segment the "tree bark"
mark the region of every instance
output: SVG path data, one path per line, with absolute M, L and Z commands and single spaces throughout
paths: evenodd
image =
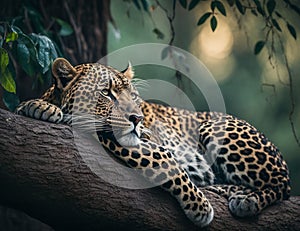
M 82 137 L 73 129 L 67 126 L 48 123 L 16 115 L 0 109 L 0 204 L 21 210 L 49 225 L 56 230 L 102 230 L 111 229 L 150 230 L 199 230 L 185 216 L 175 199 L 158 187 L 145 189 L 129 189 L 108 183 L 105 177 L 99 176 L 93 167 L 89 163 L 99 162 L 97 158 L 109 155 L 87 136 Z M 215 216 L 213 222 L 206 230 L 300 230 L 300 197 L 293 197 L 289 200 L 272 206 L 264 210 L 259 216 L 249 219 L 238 219 L 229 214 L 227 201 L 223 198 L 210 192 L 204 191 L 214 208 Z M 114 168 L 105 170 L 113 172 Z

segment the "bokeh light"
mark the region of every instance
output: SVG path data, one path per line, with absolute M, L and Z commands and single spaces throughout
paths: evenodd
M 234 41 L 232 32 L 230 28 L 226 22 L 222 20 L 218 19 L 218 24 L 217 29 L 213 32 L 210 27 L 209 23 L 205 24 L 195 37 L 191 45 L 190 50 L 193 54 L 197 56 L 200 60 L 204 62 L 213 74 L 217 81 L 221 82 L 227 79 L 231 74 L 234 69 L 235 65 L 235 58 L 231 54 L 233 47 Z
M 206 24 L 200 32 L 197 37 L 198 43 L 200 45 L 201 53 L 202 51 L 204 56 L 205 55 L 218 59 L 222 59 L 225 58 L 231 53 L 234 39 L 230 28 L 227 23 L 221 20 L 218 20 L 218 24 L 219 24 L 215 32 L 212 31 L 209 24 Z

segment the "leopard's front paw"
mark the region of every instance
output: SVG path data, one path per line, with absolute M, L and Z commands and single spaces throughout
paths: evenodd
M 34 100 L 30 100 L 23 102 L 16 108 L 15 113 L 21 115 L 40 120 L 55 123 L 60 123 L 63 119 L 63 113 L 61 109 L 57 106 L 48 102 L 44 101 L 41 99 L 32 99 Z
M 198 226 L 203 227 L 204 227 L 210 224 L 213 219 L 214 215 L 214 211 L 211 205 L 207 199 L 205 198 L 203 194 L 197 196 L 194 201 L 194 197 L 191 193 L 190 195 L 189 202 L 185 204 L 183 208 L 186 215 L 192 222 Z
M 259 212 L 258 201 L 256 197 L 247 195 L 234 195 L 229 198 L 229 208 L 233 215 L 240 217 L 254 216 Z

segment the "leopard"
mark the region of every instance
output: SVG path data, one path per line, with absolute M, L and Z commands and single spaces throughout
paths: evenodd
M 214 215 L 214 208 L 203 192 L 207 190 L 227 198 L 229 211 L 236 217 L 245 217 L 258 216 L 264 208 L 275 203 L 289 198 L 291 190 L 288 166 L 278 148 L 261 132 L 246 121 L 225 113 L 205 111 L 196 112 L 143 100 L 139 94 L 137 86 L 142 80 L 134 78 L 134 72 L 131 64 L 123 71 L 119 71 L 109 66 L 98 63 L 86 63 L 74 66 L 67 60 L 63 58 L 56 58 L 52 65 L 53 84 L 40 98 L 24 101 L 18 105 L 15 112 L 20 115 L 48 122 L 65 124 L 78 127 L 85 132 L 94 129 L 101 144 L 109 154 L 115 157 L 125 165 L 136 170 L 148 181 L 161 187 L 175 197 L 187 217 L 196 225 L 200 227 L 208 226 L 212 222 Z

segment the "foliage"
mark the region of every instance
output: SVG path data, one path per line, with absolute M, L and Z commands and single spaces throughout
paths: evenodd
M 51 62 L 61 54 L 60 50 L 55 42 L 55 36 L 67 36 L 73 33 L 73 31 L 69 24 L 62 20 L 57 18 L 53 19 L 60 27 L 59 34 L 55 35 L 45 28 L 44 28 L 40 14 L 31 6 L 24 6 L 22 10 L 23 14 L 8 20 L 4 20 L 0 22 L 0 69 L 1 74 L 0 79 L 0 83 L 3 89 L 3 101 L 10 110 L 14 110 L 19 102 L 16 80 L 20 71 L 25 72 L 27 76 L 31 78 L 32 84 L 32 88 L 36 87 L 40 84 L 51 82 Z M 25 14 L 27 18 L 29 17 L 35 29 L 36 33 L 26 33 L 20 28 L 25 28 L 24 22 Z
M 275 0 L 260 1 L 258 0 L 248 1 L 245 3 L 239 0 L 227 0 L 227 3 L 230 8 L 236 8 L 241 15 L 245 15 L 248 11 L 256 17 L 262 17 L 265 22 L 265 27 L 268 36 L 271 31 L 273 34 L 275 29 L 279 32 L 283 32 L 280 26 L 279 20 L 283 21 L 283 22 L 292 36 L 296 39 L 297 36 L 295 28 L 283 17 L 278 8 Z M 226 16 L 226 12 L 225 5 L 219 0 L 212 0 L 210 6 L 211 11 L 204 13 L 200 18 L 198 22 L 198 26 L 206 22 L 206 20 L 210 18 L 210 23 L 212 31 L 215 31 L 217 24 L 216 16 L 217 16 L 219 11 L 223 16 Z M 267 42 L 269 38 L 266 36 L 264 43 L 262 41 L 258 41 L 255 46 L 254 53 L 259 54 L 263 47 L 262 44 Z M 196 7 L 201 1 L 192 0 L 189 5 L 188 9 L 190 10 Z M 285 2 L 294 10 L 299 10 L 299 8 L 288 1 Z
M 286 84 L 289 88 L 290 108 L 289 118 L 293 133 L 299 147 L 300 147 L 300 139 L 297 135 L 293 120 L 295 109 L 295 99 L 293 85 L 293 78 L 285 49 L 284 39 L 285 31 L 287 31 L 288 35 L 297 40 L 297 32 L 295 28 L 288 19 L 289 14 L 285 16 L 283 13 L 288 13 L 287 9 L 294 12 L 300 17 L 300 8 L 290 0 L 277 1 L 275 0 L 189 0 L 173 0 L 173 5 L 172 10 L 168 10 L 162 4 L 163 1 L 139 0 L 140 1 L 123 0 L 129 3 L 136 5 L 137 9 L 144 12 L 145 10 L 149 15 L 155 8 L 160 8 L 164 11 L 166 16 L 169 20 L 171 33 L 169 45 L 173 45 L 175 33 L 173 23 L 175 15 L 175 6 L 180 7 L 188 11 L 192 11 L 197 7 L 209 5 L 209 10 L 201 14 L 198 19 L 197 26 L 201 26 L 208 22 L 213 33 L 218 27 L 218 21 L 221 16 L 225 18 L 231 13 L 235 18 L 241 28 L 241 18 L 249 15 L 253 17 L 262 19 L 264 23 L 263 31 L 264 37 L 255 42 L 253 53 L 256 55 L 260 54 L 263 50 L 266 50 L 270 64 L 276 71 L 278 79 L 280 79 L 279 72 L 276 65 L 281 56 L 284 65 L 288 74 L 289 82 L 290 83 Z M 163 59 L 167 57 L 174 57 L 172 48 L 162 50 L 161 58 Z M 148 8 L 137 7 L 139 3 L 147 4 Z M 154 32 L 156 33 L 161 31 L 159 29 L 155 28 Z M 176 73 L 176 78 L 181 77 L 180 73 Z M 160 32 L 158 38 L 163 39 Z M 152 24 L 156 27 L 155 23 Z M 283 5 L 285 9 L 282 8 Z
M 295 29 L 293 25 L 283 16 L 279 7 L 275 0 L 254 0 L 250 1 L 236 0 L 209 0 L 211 1 L 203 0 L 173 0 L 173 4 L 179 4 L 181 7 L 190 11 L 194 9 L 198 6 L 204 3 L 210 2 L 210 11 L 206 12 L 202 15 L 199 18 L 197 25 L 200 26 L 205 23 L 209 19 L 212 31 L 216 31 L 218 24 L 218 18 L 220 14 L 224 17 L 228 16 L 227 15 L 228 8 L 232 10 L 232 13 L 236 9 L 239 14 L 244 15 L 250 12 L 253 16 L 258 17 L 262 17 L 265 22 L 265 26 L 266 36 L 263 41 L 258 41 L 255 45 L 254 53 L 259 54 L 266 43 L 270 40 L 271 34 L 278 32 L 282 33 L 282 26 L 286 26 L 291 36 L 295 39 L 297 38 L 297 34 Z M 151 14 L 158 7 L 163 8 L 159 1 L 143 0 L 123 0 L 129 3 L 131 3 L 139 10 Z M 296 12 L 300 15 L 300 8 L 296 5 L 291 3 L 290 0 L 284 0 L 287 7 Z M 152 30 L 157 35 L 158 39 L 163 39 L 164 37 L 163 33 L 156 27 Z M 128 11 L 126 15 L 130 15 Z

